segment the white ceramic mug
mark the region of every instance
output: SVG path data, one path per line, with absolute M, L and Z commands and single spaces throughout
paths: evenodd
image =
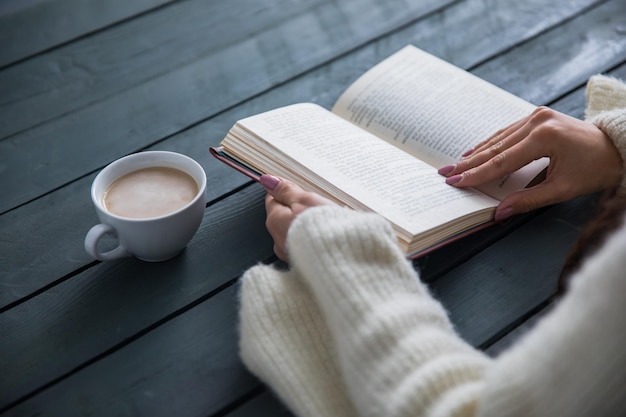
M 85 238 L 85 250 L 94 258 L 104 261 L 123 257 L 134 256 L 142 260 L 153 262 L 167 260 L 179 254 L 186 246 L 198 229 L 203 217 L 206 204 L 206 174 L 200 165 L 192 159 L 182 154 L 164 151 L 149 151 L 130 155 L 116 160 L 102 170 L 95 178 L 91 188 L 91 197 L 101 223 L 91 228 Z M 103 201 L 105 193 L 116 180 L 131 172 L 150 167 L 164 167 L 177 169 L 190 175 L 198 184 L 198 191 L 194 198 L 180 209 L 157 217 L 139 218 L 132 218 L 116 215 L 107 210 Z M 118 246 L 107 252 L 98 251 L 98 241 L 107 233 L 117 238 Z

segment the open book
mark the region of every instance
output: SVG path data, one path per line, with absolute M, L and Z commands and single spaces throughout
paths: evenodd
M 535 106 L 465 71 L 412 46 L 407 46 L 366 72 L 343 93 L 330 111 L 311 103 L 294 104 L 239 120 L 218 147 L 210 150 L 219 159 L 255 179 L 265 173 L 289 179 L 307 190 L 314 191 L 340 204 L 359 210 L 374 211 L 388 219 L 397 233 L 399 245 L 408 257 L 414 257 L 455 237 L 466 234 L 491 222 L 498 202 L 511 192 L 527 186 L 540 175 L 549 162 L 544 159 L 535 161 L 513 174 L 475 190 L 462 190 L 446 184 L 436 168 L 456 162 L 464 152 L 496 131 L 532 112 Z

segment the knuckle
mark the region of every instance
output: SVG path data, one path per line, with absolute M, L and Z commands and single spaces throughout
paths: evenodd
M 455 169 L 451 172 L 462 172 L 469 168 L 469 164 L 472 158 L 470 157 L 463 159 L 459 160 L 456 164 L 456 165 Z
M 274 222 L 274 215 L 271 213 L 269 213 L 266 218 L 265 223 L 265 227 L 271 234 L 273 226 Z
M 492 156 L 496 156 L 502 153 L 503 151 L 503 145 L 504 147 L 503 141 L 498 141 L 496 142 L 490 146 L 489 151 L 489 152 Z
M 312 194 L 304 196 L 303 197 L 300 203 L 304 208 L 305 209 L 311 207 L 313 207 L 319 205 L 318 199 L 316 195 Z
M 275 234 L 276 225 L 280 224 L 281 221 L 280 214 L 275 211 L 271 211 L 267 213 L 267 214 L 265 222 L 265 226 L 272 236 Z
M 535 138 L 542 138 L 542 139 L 555 137 L 560 133 L 560 126 L 556 121 L 550 120 L 543 123 L 538 127 L 536 131 L 539 134 L 536 136 L 532 136 Z
M 537 143 L 557 138 L 563 135 L 564 129 L 561 120 L 557 111 L 546 107 L 541 107 L 537 109 L 532 121 L 532 131 L 525 139 L 533 143 Z
M 277 201 L 281 202 L 285 202 L 288 198 L 291 191 L 289 184 L 285 183 L 281 183 L 278 187 L 274 192 L 274 196 Z
M 537 205 L 536 204 L 535 202 L 527 198 L 521 198 L 516 202 L 515 206 L 516 212 L 521 213 L 526 213 L 531 211 L 535 209 Z
M 537 197 L 532 195 L 532 192 L 530 195 L 526 195 L 523 192 L 516 200 L 513 205 L 516 213 L 527 213 L 536 209 L 541 205 L 537 199 Z
M 464 183 L 469 184 L 471 184 L 476 173 L 476 168 L 472 168 L 463 172 L 463 177 Z
M 274 195 L 276 199 L 282 202 L 289 201 L 297 191 L 296 185 L 290 181 L 283 179 L 278 185 L 274 191 Z
M 506 165 L 507 158 L 506 157 L 506 152 L 502 152 L 496 155 L 490 160 L 490 164 L 496 169 L 499 171 L 505 169 Z
M 492 142 L 502 143 L 501 142 L 502 140 L 505 136 L 506 131 L 507 133 L 508 128 L 509 127 L 498 130 L 497 132 L 492 140 Z
M 537 108 L 536 108 L 534 112 L 532 114 L 532 119 L 535 119 L 540 121 L 550 119 L 554 117 L 556 113 L 553 109 L 550 108 L 545 106 L 541 106 Z
M 284 261 L 287 261 L 288 257 L 287 256 L 287 252 L 282 246 L 275 244 L 273 248 L 273 250 L 276 256 L 280 259 Z

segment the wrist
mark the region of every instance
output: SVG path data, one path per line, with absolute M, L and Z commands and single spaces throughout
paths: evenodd
M 621 160 L 621 170 L 619 179 L 615 182 L 620 184 L 620 193 L 626 194 L 626 179 L 624 175 L 626 174 L 626 84 L 614 78 L 603 76 L 594 76 L 589 81 L 586 94 L 588 103 L 586 111 L 586 120 L 599 128 L 605 135 L 605 139 L 614 145 L 614 150 L 618 153 Z

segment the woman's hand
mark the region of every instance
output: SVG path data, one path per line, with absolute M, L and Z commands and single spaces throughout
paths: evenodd
M 266 174 L 260 178 L 260 182 L 268 191 L 265 201 L 267 215 L 266 222 L 266 226 L 274 241 L 274 252 L 282 261 L 288 261 L 288 257 L 286 245 L 286 239 L 288 230 L 296 216 L 305 210 L 311 207 L 322 205 L 334 204 L 333 202 L 315 193 L 305 191 L 295 184 L 289 181 L 271 176 Z
M 607 135 L 594 125 L 545 107 L 540 107 L 528 116 L 497 132 L 466 153 L 456 165 L 442 167 L 438 172 L 447 177 L 446 182 L 462 188 L 474 187 L 516 171 L 534 160 L 549 156 L 550 160 L 546 179 L 536 186 L 510 194 L 501 202 L 496 210 L 496 220 L 502 220 L 515 214 L 527 212 L 539 207 L 560 202 L 617 185 L 622 177 L 623 162 L 619 153 Z

